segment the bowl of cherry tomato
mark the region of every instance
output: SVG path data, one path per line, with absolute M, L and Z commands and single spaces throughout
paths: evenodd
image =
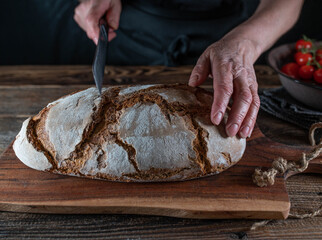
M 299 101 L 312 108 L 322 111 L 322 47 L 321 43 L 314 42 L 310 39 L 304 36 L 303 38 L 294 43 L 282 45 L 273 49 L 269 52 L 267 60 L 269 64 L 278 74 L 283 87 L 287 90 L 289 94 Z

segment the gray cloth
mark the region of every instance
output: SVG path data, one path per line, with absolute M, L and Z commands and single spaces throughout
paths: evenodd
M 266 112 L 279 118 L 294 124 L 306 129 L 309 129 L 312 124 L 317 122 L 322 121 L 322 112 L 317 110 L 311 109 L 307 106 L 299 102 L 289 95 L 285 89 L 282 87 L 280 88 L 269 89 L 261 91 L 260 95 L 261 105 L 261 109 Z

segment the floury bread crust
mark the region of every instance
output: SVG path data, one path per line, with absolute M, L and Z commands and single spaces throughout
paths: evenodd
M 13 147 L 17 156 L 23 163 L 32 168 L 61 174 L 99 179 L 130 182 L 131 181 L 149 182 L 156 181 L 173 181 L 186 180 L 220 173 L 240 160 L 245 150 L 246 140 L 235 137 L 230 138 L 226 136 L 222 125 L 217 127 L 212 124 L 209 117 L 212 100 L 212 94 L 202 89 L 189 87 L 185 85 L 142 85 L 140 86 L 110 87 L 103 90 L 102 96 L 98 95 L 97 89 L 92 88 L 66 96 L 48 105 L 37 115 L 25 121 L 20 132 L 17 136 Z

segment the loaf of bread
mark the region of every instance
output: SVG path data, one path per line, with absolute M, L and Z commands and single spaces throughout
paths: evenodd
M 246 141 L 237 137 L 227 137 L 224 130 L 224 125 L 214 126 L 210 120 L 210 112 L 212 101 L 212 94 L 200 88 L 193 88 L 186 85 L 145 85 L 104 88 L 100 97 L 96 88 L 92 88 L 69 95 L 52 102 L 37 115 L 26 120 L 15 140 L 13 148 L 18 158 L 26 165 L 34 169 L 67 175 L 115 181 L 134 182 L 173 181 L 187 180 L 220 173 L 240 160 L 246 147 Z

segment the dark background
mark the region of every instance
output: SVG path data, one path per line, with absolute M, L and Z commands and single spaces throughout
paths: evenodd
M 79 2 L 75 0 L 56 1 L 48 0 L 7 0 L 1 2 L 0 15 L 1 32 L 0 45 L 0 65 L 39 64 L 91 64 L 94 54 L 95 46 L 92 42 L 73 20 L 74 9 Z M 299 19 L 294 27 L 290 31 L 280 38 L 274 46 L 290 42 L 294 42 L 304 34 L 311 38 L 318 40 L 322 39 L 321 23 L 322 17 L 322 0 L 306 0 Z M 265 52 L 256 63 L 265 64 Z

